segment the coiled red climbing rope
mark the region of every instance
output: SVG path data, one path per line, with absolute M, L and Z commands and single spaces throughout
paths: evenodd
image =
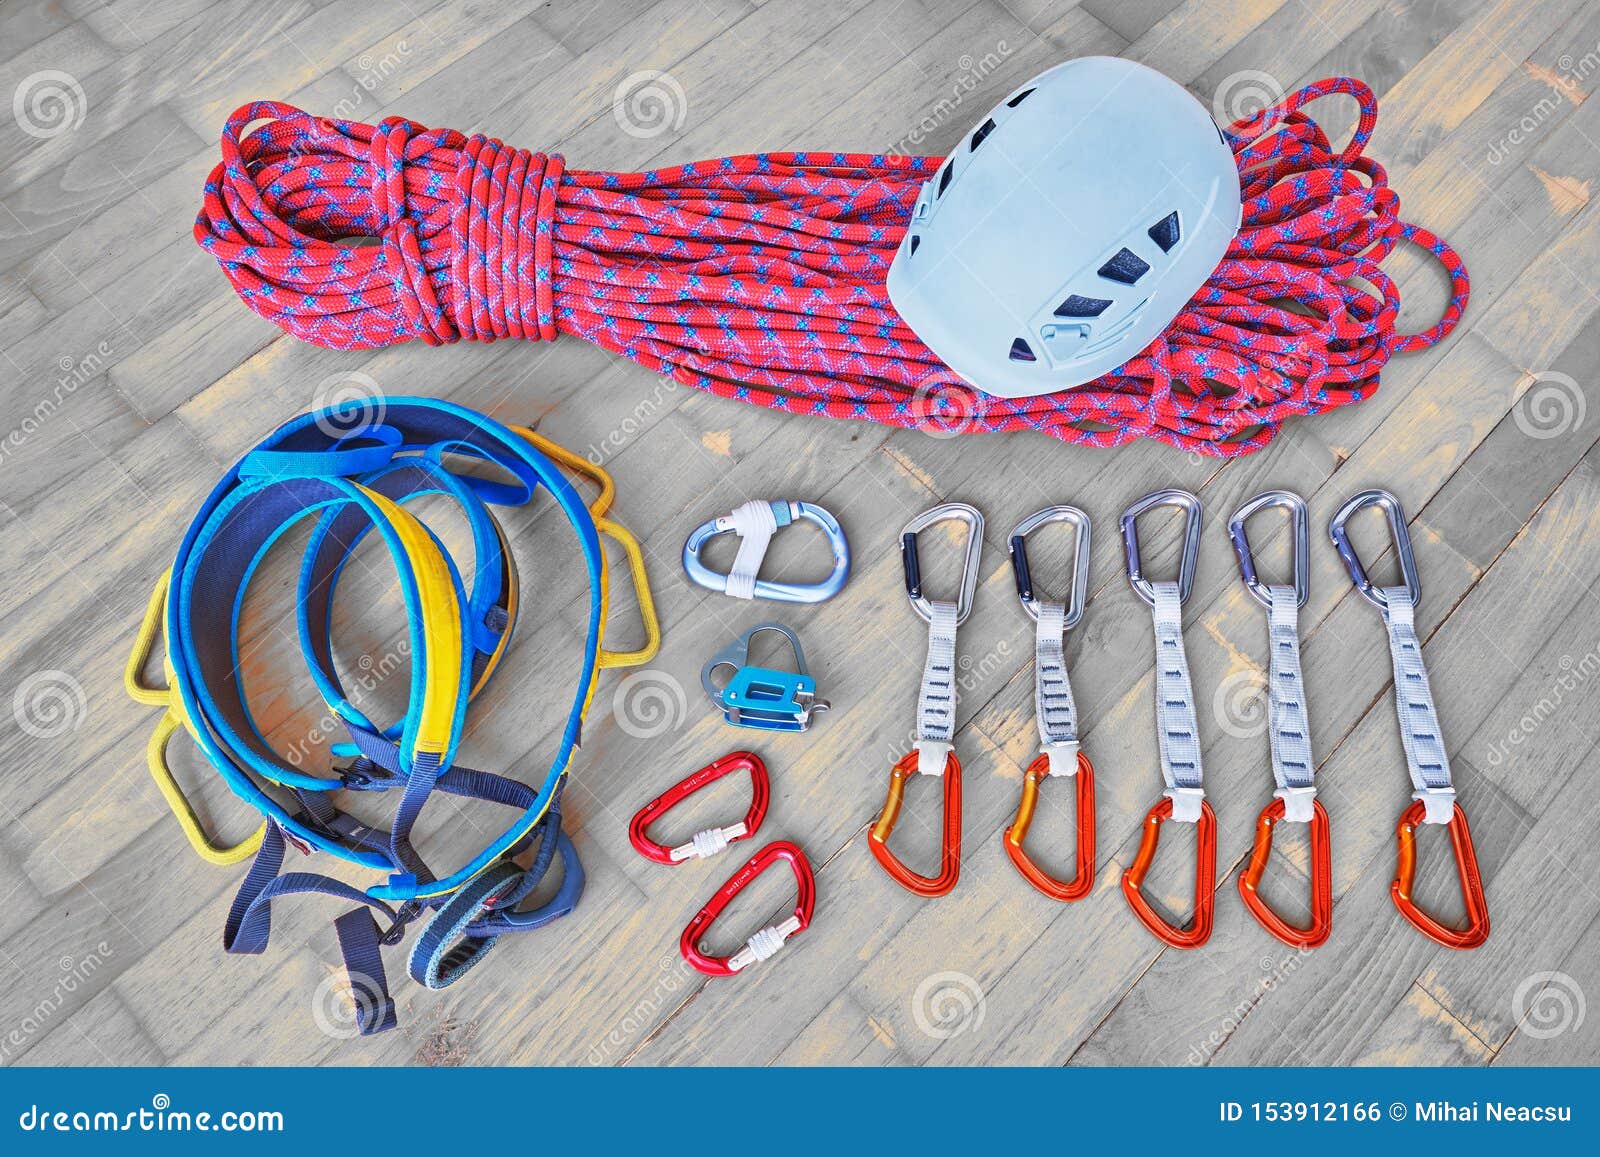
M 194 231 L 251 309 L 299 338 L 335 349 L 373 348 L 419 338 L 428 343 L 576 335 L 693 387 L 786 411 L 960 432 L 1035 429 L 1070 442 L 1112 447 L 1142 436 L 1217 457 L 1264 447 L 1287 418 L 1349 404 L 1371 394 L 1390 354 L 1433 345 L 1457 325 L 1470 290 L 1463 263 L 1441 239 L 1399 219 L 1399 200 L 1378 163 L 1362 154 L 1376 121 L 1376 99 L 1361 81 L 1329 78 L 1226 130 L 1241 170 L 1244 224 L 1220 266 L 1161 336 L 1119 370 L 1073 390 L 1024 399 L 993 398 L 969 387 L 920 342 L 890 305 L 884 280 L 920 186 L 942 158 L 813 153 L 746 154 L 636 174 L 565 169 L 563 159 L 392 117 L 378 126 L 318 118 L 276 101 L 247 104 L 228 120 Z M 1402 239 L 1429 249 L 1449 271 L 1453 295 L 1441 321 L 1422 335 L 1397 335 L 1398 291 L 1380 264 Z M 1359 126 L 1339 154 L 1302 106 L 1333 92 L 1353 95 L 1360 107 Z

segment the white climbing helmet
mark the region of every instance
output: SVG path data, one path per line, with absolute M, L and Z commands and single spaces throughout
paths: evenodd
M 922 190 L 886 282 L 892 303 L 922 342 L 977 389 L 1000 397 L 1028 397 L 1078 386 L 1128 362 L 1167 326 L 1220 263 L 1241 222 L 1240 180 L 1233 154 L 1204 106 L 1174 81 L 1144 66 L 1114 57 L 1087 57 L 1057 65 L 1016 90 L 965 136 Z

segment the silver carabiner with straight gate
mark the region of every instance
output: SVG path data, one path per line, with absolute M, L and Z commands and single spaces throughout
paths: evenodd
M 1026 538 L 1041 527 L 1053 523 L 1068 523 L 1075 531 L 1074 561 L 1071 586 L 1065 605 L 1066 611 L 1062 629 L 1071 630 L 1082 618 L 1086 598 L 1090 550 L 1090 520 L 1083 511 L 1070 505 L 1054 505 L 1041 510 L 1025 519 L 1014 527 L 1009 538 L 1009 549 L 1018 596 L 1024 610 L 1037 622 L 1039 615 L 1039 600 L 1035 593 L 1026 547 Z
M 916 516 L 902 529 L 901 546 L 906 592 L 916 615 L 930 623 L 933 616 L 932 602 L 923 592 L 918 547 L 918 534 L 941 521 L 955 521 L 963 523 L 967 528 L 961 583 L 956 601 L 956 624 L 963 623 L 971 611 L 978 575 L 984 523 L 983 516 L 976 508 L 964 503 L 953 502 L 939 505 Z
M 1309 599 L 1309 517 L 1307 505 L 1298 495 L 1286 490 L 1270 490 L 1254 497 L 1239 507 L 1228 524 L 1228 531 L 1238 559 L 1241 576 L 1251 596 L 1262 606 L 1271 609 L 1272 603 L 1267 587 L 1258 576 L 1252 549 L 1246 531 L 1246 524 L 1253 515 L 1269 507 L 1283 508 L 1289 512 L 1292 538 L 1292 581 L 1297 607 L 1303 607 Z
M 1401 505 L 1395 496 L 1383 489 L 1370 489 L 1358 493 L 1343 505 L 1333 517 L 1329 526 L 1329 535 L 1341 558 L 1351 579 L 1364 599 L 1381 609 L 1387 608 L 1387 601 L 1380 588 L 1372 582 L 1348 535 L 1347 522 L 1359 511 L 1369 506 L 1376 506 L 1383 511 L 1391 532 L 1403 582 L 1415 606 L 1420 602 L 1420 583 L 1410 537 Z
M 1187 602 L 1192 592 L 1198 552 L 1203 512 L 1199 499 L 1193 494 L 1182 489 L 1168 488 L 1149 494 L 1133 503 L 1123 514 L 1120 523 L 1124 544 L 1128 580 L 1134 591 L 1147 605 L 1154 606 L 1155 594 L 1150 581 L 1143 573 L 1140 545 L 1136 520 L 1142 513 L 1159 506 L 1172 506 L 1184 511 L 1186 520 L 1182 553 L 1177 581 L 1180 603 Z

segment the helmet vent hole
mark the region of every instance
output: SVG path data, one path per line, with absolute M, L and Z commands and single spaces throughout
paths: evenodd
M 909 255 L 914 255 L 920 244 L 920 235 L 912 235 L 909 244 Z
M 936 196 L 941 197 L 948 187 L 953 177 L 953 164 L 947 164 L 940 177 Z
M 1011 346 L 1009 356 L 1010 360 L 1021 362 L 1035 362 L 1037 359 L 1026 340 L 1020 337 L 1014 340 Z
M 1122 248 L 1097 270 L 1099 276 L 1126 285 L 1135 285 L 1150 268 L 1148 264 L 1127 248 Z
M 1008 108 L 1015 108 L 1020 105 L 1023 101 L 1033 93 L 1034 89 L 1030 88 L 1024 90 L 1006 102 Z
M 973 132 L 970 142 L 969 151 L 976 151 L 979 146 L 996 127 L 994 120 L 989 118 Z
M 1053 312 L 1056 317 L 1098 317 L 1114 303 L 1110 300 L 1093 298 L 1074 294 L 1069 296 L 1057 306 Z
M 1181 236 L 1179 216 L 1175 210 L 1147 230 L 1147 235 L 1165 252 L 1170 252 L 1177 244 Z

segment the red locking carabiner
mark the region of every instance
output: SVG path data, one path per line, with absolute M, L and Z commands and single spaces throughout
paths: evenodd
M 1173 803 L 1171 796 L 1164 796 L 1147 814 L 1140 846 L 1134 861 L 1122 876 L 1122 887 L 1126 898 L 1135 915 L 1154 936 L 1173 947 L 1181 949 L 1198 948 L 1208 940 L 1212 929 L 1216 858 L 1215 835 L 1215 814 L 1208 801 L 1201 800 L 1201 814 L 1197 824 L 1197 856 L 1193 916 L 1188 930 L 1175 928 L 1154 911 L 1140 890 L 1156 852 L 1162 823 L 1171 818 Z
M 909 869 L 886 845 L 898 818 L 907 780 L 918 772 L 919 751 L 913 749 L 892 768 L 889 790 L 882 810 L 869 833 L 868 842 L 872 854 L 895 881 L 916 895 L 928 898 L 943 896 L 954 888 L 959 877 L 962 827 L 961 766 L 953 751 L 947 754 L 942 776 L 944 783 L 944 812 L 940 873 L 933 877 L 923 876 Z
M 686 961 L 699 972 L 711 976 L 731 976 L 753 963 L 768 959 L 778 951 L 789 938 L 808 927 L 815 908 L 815 883 L 812 869 L 802 850 L 791 842 L 777 841 L 764 847 L 732 875 L 686 926 L 680 937 L 680 951 Z M 761 929 L 747 940 L 746 946 L 730 957 L 709 956 L 699 948 L 698 942 L 731 900 L 744 888 L 778 859 L 787 860 L 796 876 L 798 892 L 793 915 L 779 924 Z
M 1292 947 L 1313 948 L 1326 942 L 1331 932 L 1332 909 L 1331 846 L 1328 815 L 1321 802 L 1313 799 L 1313 817 L 1309 824 L 1311 901 L 1311 924 L 1303 929 L 1290 924 L 1277 914 L 1259 893 L 1259 885 L 1271 855 L 1274 824 L 1283 821 L 1286 806 L 1284 798 L 1274 798 L 1259 814 L 1250 862 L 1238 879 L 1239 892 L 1246 906 L 1263 928 L 1280 941 Z
M 762 760 L 752 752 L 736 751 L 721 758 L 695 772 L 640 809 L 629 823 L 629 838 L 634 848 L 645 857 L 661 864 L 675 865 L 692 858 L 707 858 L 724 850 L 729 844 L 750 838 L 761 825 L 767 810 L 770 791 L 768 773 Z M 752 803 L 743 821 L 730 826 L 707 829 L 696 834 L 690 842 L 670 848 L 650 840 L 646 833 L 648 826 L 686 797 L 724 776 L 741 769 L 749 770 L 752 782 Z
M 1413 891 L 1416 863 L 1415 833 L 1425 814 L 1425 802 L 1416 799 L 1404 812 L 1397 826 L 1397 870 L 1392 886 L 1392 900 L 1402 916 L 1420 932 L 1442 946 L 1463 950 L 1476 948 L 1487 940 L 1490 929 L 1486 902 L 1471 835 L 1464 811 L 1457 803 L 1448 827 L 1455 856 L 1468 925 L 1462 930 L 1449 929 L 1415 905 Z
M 1005 831 L 1003 844 L 1012 862 L 1034 888 L 1051 899 L 1068 902 L 1083 898 L 1092 890 L 1095 880 L 1095 831 L 1094 770 L 1088 758 L 1080 751 L 1077 756 L 1077 770 L 1074 776 L 1077 784 L 1077 872 L 1071 881 L 1059 880 L 1039 867 L 1028 854 L 1024 845 L 1036 808 L 1041 785 L 1050 775 L 1049 754 L 1040 754 L 1026 770 L 1022 795 L 1014 821 Z

